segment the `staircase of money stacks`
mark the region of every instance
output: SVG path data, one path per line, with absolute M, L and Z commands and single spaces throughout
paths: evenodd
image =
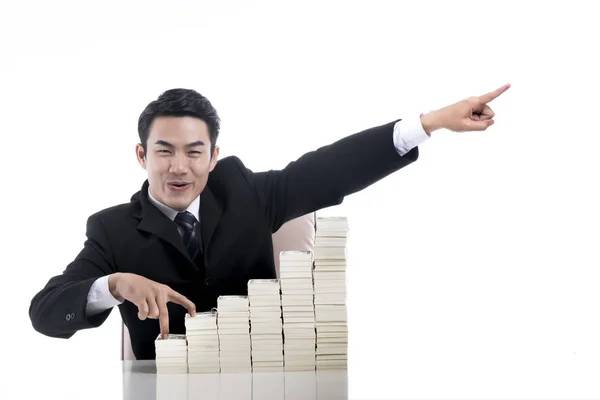
M 195 317 L 185 315 L 186 335 L 172 335 L 167 339 L 155 339 L 157 373 L 225 373 L 332 370 L 347 370 L 348 336 L 346 298 L 346 249 L 348 226 L 346 217 L 319 217 L 316 221 L 315 253 L 304 251 L 285 251 L 280 254 L 280 279 L 248 281 L 248 296 L 222 296 L 218 298 L 217 308 L 209 312 L 197 313 Z

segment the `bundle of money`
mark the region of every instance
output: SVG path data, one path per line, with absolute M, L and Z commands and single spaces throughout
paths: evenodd
M 219 296 L 217 300 L 217 323 L 219 342 L 219 351 L 220 371 L 223 373 L 236 372 L 251 372 L 251 349 L 249 315 L 249 302 L 247 296 L 240 296 L 228 295 L 226 296 Z
M 252 354 L 252 364 L 253 372 L 266 372 L 283 371 L 283 328 L 280 292 L 280 285 L 278 280 L 274 279 L 265 280 L 256 279 L 248 281 L 248 293 L 250 312 L 250 327 Z
M 187 351 L 188 373 L 216 373 L 220 372 L 219 356 L 219 343 L 217 327 L 217 310 L 198 313 L 193 317 L 188 314 L 185 315 L 185 320 L 187 343 Z
M 280 255 L 280 277 L 284 340 L 284 363 L 285 371 L 315 371 L 315 317 L 313 301 L 313 282 L 312 278 L 313 260 L 312 253 L 307 251 L 282 251 Z
M 175 334 L 169 334 L 167 338 L 163 339 L 160 334 L 155 341 L 155 358 L 157 373 L 188 373 L 187 360 L 187 343 L 185 335 Z
M 314 296 L 316 327 L 316 369 L 347 369 L 348 341 L 347 311 L 346 302 L 346 268 L 347 264 L 346 251 L 347 238 L 349 229 L 346 217 L 318 217 L 316 226 L 314 275 Z

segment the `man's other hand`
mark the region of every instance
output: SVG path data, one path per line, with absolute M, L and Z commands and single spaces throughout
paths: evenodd
M 480 96 L 473 96 L 435 111 L 420 116 L 424 130 L 430 135 L 434 131 L 438 129 L 447 129 L 455 132 L 478 131 L 483 131 L 493 124 L 495 114 L 487 104 L 505 92 L 511 85 L 507 84 L 495 90 Z

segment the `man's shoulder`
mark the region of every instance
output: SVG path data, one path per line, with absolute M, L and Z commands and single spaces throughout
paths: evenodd
M 122 222 L 139 213 L 141 208 L 139 198 L 141 191 L 139 191 L 132 195 L 130 201 L 104 208 L 95 212 L 90 216 L 90 220 L 98 220 L 105 224 L 111 225 L 118 222 Z
M 239 178 L 246 177 L 250 171 L 246 167 L 239 157 L 231 155 L 219 160 L 215 166 L 213 170 L 209 175 L 209 183 L 217 181 L 221 182 L 225 182 L 235 180 L 235 178 Z
M 240 168 L 245 169 L 245 165 L 238 156 L 231 155 L 218 160 L 212 173 L 240 169 Z
M 134 200 L 129 202 L 115 205 L 96 211 L 92 216 L 102 217 L 111 216 L 115 216 L 122 217 L 133 214 L 138 207 L 134 204 Z

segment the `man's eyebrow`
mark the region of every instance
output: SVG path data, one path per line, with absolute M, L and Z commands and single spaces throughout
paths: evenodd
M 174 146 L 170 143 L 167 142 L 163 140 L 157 140 L 155 143 L 155 145 L 161 145 L 167 147 L 173 148 Z
M 186 147 L 192 147 L 201 146 L 205 146 L 205 143 L 203 141 L 199 140 L 194 142 L 193 142 L 186 145 Z
M 172 148 L 175 146 L 170 143 L 163 140 L 157 140 L 155 143 L 155 145 L 161 145 L 167 147 Z M 186 145 L 186 147 L 192 147 L 201 146 L 205 146 L 205 144 L 203 141 L 199 140 L 194 142 L 193 142 Z

